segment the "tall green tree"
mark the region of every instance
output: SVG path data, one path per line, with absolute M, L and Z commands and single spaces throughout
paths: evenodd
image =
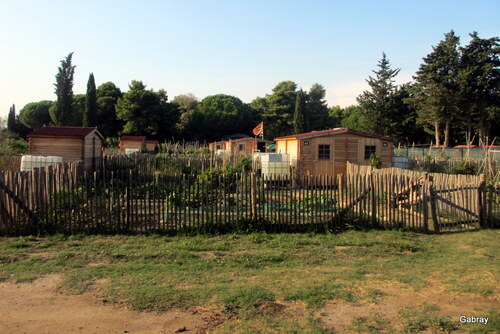
M 479 138 L 481 143 L 487 143 L 487 139 L 492 125 L 500 120 L 500 39 L 497 37 L 486 39 L 481 39 L 476 31 L 470 34 L 471 40 L 468 45 L 460 48 L 461 53 L 459 69 L 459 83 L 462 105 L 462 117 L 465 121 L 467 125 L 467 136 L 470 142 L 474 126 L 478 128 Z
M 85 127 L 91 127 L 96 126 L 97 122 L 97 108 L 98 110 L 97 101 L 96 88 L 95 81 L 93 73 L 90 73 L 87 85 L 87 89 L 85 103 L 85 112 L 84 110 L 82 125 Z
M 176 131 L 182 138 L 187 139 L 191 139 L 196 136 L 192 129 L 193 121 L 193 113 L 195 112 L 198 100 L 193 94 L 190 93 L 186 94 L 182 94 L 175 97 L 172 101 L 173 103 L 177 104 L 180 112 L 179 122 L 176 125 Z
M 8 116 L 7 125 L 7 129 L 10 133 L 14 134 L 16 131 L 16 118 L 15 105 L 13 104 L 10 108 Z
M 460 101 L 458 74 L 459 72 L 459 38 L 453 30 L 446 34 L 444 39 L 434 47 L 432 52 L 423 58 L 423 64 L 421 65 L 414 78 L 418 84 L 415 86 L 416 92 L 413 102 L 419 113 L 419 118 L 427 123 L 434 124 L 436 145 L 440 145 L 440 126 L 445 123 L 444 147 L 450 146 L 450 136 L 451 122 L 455 121 L 459 118 L 461 99 Z
M 218 95 L 208 96 L 197 104 L 196 110 L 193 114 L 192 121 L 195 126 L 193 130 L 196 132 L 196 138 L 209 141 L 215 140 L 219 140 L 229 135 L 237 133 L 248 134 L 254 125 L 250 114 L 250 107 L 244 103 L 238 98 L 234 96 L 223 94 L 216 94 Z
M 302 133 L 305 131 L 306 123 L 305 125 L 304 108 L 304 94 L 301 88 L 297 93 L 296 95 L 295 110 L 294 114 L 293 123 L 294 132 L 295 134 Z
M 347 128 L 355 130 L 364 131 L 371 131 L 367 119 L 365 118 L 366 112 L 362 106 L 356 105 L 352 105 L 347 107 L 342 110 L 341 122 L 341 126 Z
M 296 93 L 297 86 L 295 82 L 291 81 L 284 81 L 277 84 L 273 89 L 272 94 L 266 96 L 266 109 L 262 111 L 262 117 L 264 124 L 265 134 L 267 138 L 272 138 L 289 134 L 291 128 L 293 128 L 293 117 L 295 109 L 296 96 L 297 92 Z
M 99 131 L 106 137 L 116 137 L 123 128 L 124 122 L 121 120 L 117 119 L 116 104 L 118 100 L 123 95 L 120 89 L 112 82 L 106 82 L 97 87 L 97 122 Z
M 132 81 L 129 87 L 129 91 L 122 95 L 124 96 L 119 98 L 116 105 L 117 117 L 124 122 L 123 133 L 134 135 L 144 135 L 161 140 L 172 136 L 174 132 L 174 127 L 179 117 L 177 105 L 168 103 L 168 97 L 165 90 L 160 90 L 156 92 L 152 90 L 147 90 L 145 85 L 140 81 Z
M 309 90 L 305 97 L 305 122 L 306 126 L 305 131 L 322 130 L 328 128 L 329 120 L 329 111 L 325 97 L 326 95 L 326 90 L 321 84 L 315 83 Z
M 396 88 L 394 81 L 395 76 L 399 73 L 400 69 L 391 69 L 390 63 L 385 53 L 384 52 L 382 58 L 378 64 L 379 69 L 377 71 L 373 71 L 375 77 L 370 76 L 367 81 L 370 87 L 371 91 L 364 91 L 361 95 L 357 97 L 357 101 L 364 111 L 365 115 L 367 130 L 370 132 L 386 135 L 390 135 L 391 129 L 390 123 L 391 123 L 389 114 L 392 107 L 391 95 L 395 92 Z
M 72 60 L 73 52 L 71 52 L 65 59 L 61 61 L 61 65 L 58 69 L 58 73 L 56 75 L 55 91 L 57 98 L 55 107 L 50 110 L 52 122 L 57 126 L 68 125 L 72 122 L 73 84 L 75 66 L 72 65 Z
M 49 110 L 55 103 L 52 101 L 43 100 L 38 102 L 32 102 L 27 104 L 20 110 L 19 115 L 19 120 L 22 124 L 31 129 L 37 129 L 45 125 L 50 125 L 51 121 Z

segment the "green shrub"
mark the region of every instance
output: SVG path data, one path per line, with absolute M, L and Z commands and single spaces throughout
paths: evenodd
M 459 174 L 472 175 L 476 175 L 477 173 L 477 167 L 474 163 L 465 161 L 461 161 L 457 166 L 453 167 L 450 171 L 451 174 Z
M 382 166 L 382 160 L 380 156 L 380 155 L 373 153 L 370 155 L 369 162 L 370 166 L 376 169 L 380 169 Z

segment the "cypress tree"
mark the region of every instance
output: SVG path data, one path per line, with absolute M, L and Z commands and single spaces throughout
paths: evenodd
M 61 61 L 61 65 L 58 69 L 58 73 L 56 75 L 55 91 L 57 98 L 56 104 L 50 111 L 52 121 L 56 126 L 69 125 L 71 121 L 73 96 L 73 79 L 75 66 L 72 65 L 72 58 L 73 52 L 71 52 L 65 59 Z
M 16 131 L 15 105 L 13 104 L 10 109 L 9 111 L 7 123 L 7 130 L 11 133 L 15 133 Z
M 96 126 L 97 110 L 97 105 L 96 88 L 93 73 L 90 73 L 87 85 L 87 90 L 85 102 L 85 110 L 83 116 L 83 121 L 82 123 L 84 127 Z
M 305 131 L 305 127 L 304 106 L 304 100 L 302 88 L 296 95 L 295 111 L 293 120 L 294 130 L 295 133 L 301 133 Z

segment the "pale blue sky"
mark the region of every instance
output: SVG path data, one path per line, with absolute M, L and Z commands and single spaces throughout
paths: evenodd
M 131 80 L 141 80 L 150 88 L 166 90 L 170 98 L 183 93 L 192 93 L 200 99 L 213 94 L 223 93 L 237 96 L 246 102 L 270 92 L 277 82 L 291 80 L 306 89 L 316 82 L 326 86 L 329 106 L 356 104 L 355 98 L 367 87 L 365 81 L 385 51 L 393 67 L 402 69 L 397 80 L 401 83 L 409 81 L 426 54 L 453 28 L 464 45 L 469 41 L 468 33 L 476 30 L 483 39 L 500 35 L 500 0 L 471 1 L 449 0 L 419 1 L 230 1 L 200 0 L 156 1 L 74 0 L 54 1 L 0 0 L 0 116 L 5 117 L 14 102 L 18 111 L 27 103 L 46 99 L 55 100 L 53 83 L 60 62 L 69 52 L 74 51 L 73 62 L 75 66 L 74 93 L 85 93 L 89 73 L 94 72 L 97 85 L 111 80 L 125 92 Z

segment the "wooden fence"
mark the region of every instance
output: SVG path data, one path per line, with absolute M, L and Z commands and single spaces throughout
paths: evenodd
M 127 166 L 110 164 L 95 172 L 85 172 L 80 164 L 68 164 L 36 169 L 29 172 L 0 172 L 0 235 L 18 235 L 42 233 L 123 233 L 168 232 L 189 229 L 212 231 L 255 228 L 273 231 L 299 231 L 329 228 L 333 230 L 354 227 L 401 228 L 423 232 L 437 232 L 476 229 L 482 227 L 498 227 L 500 222 L 500 188 L 488 185 L 479 177 L 444 176 L 385 170 L 376 171 L 350 166 L 347 174 L 338 176 L 308 176 L 289 179 L 285 176 L 264 177 L 252 172 L 224 174 L 217 170 L 199 174 L 172 173 L 156 167 L 133 168 L 133 164 Z

